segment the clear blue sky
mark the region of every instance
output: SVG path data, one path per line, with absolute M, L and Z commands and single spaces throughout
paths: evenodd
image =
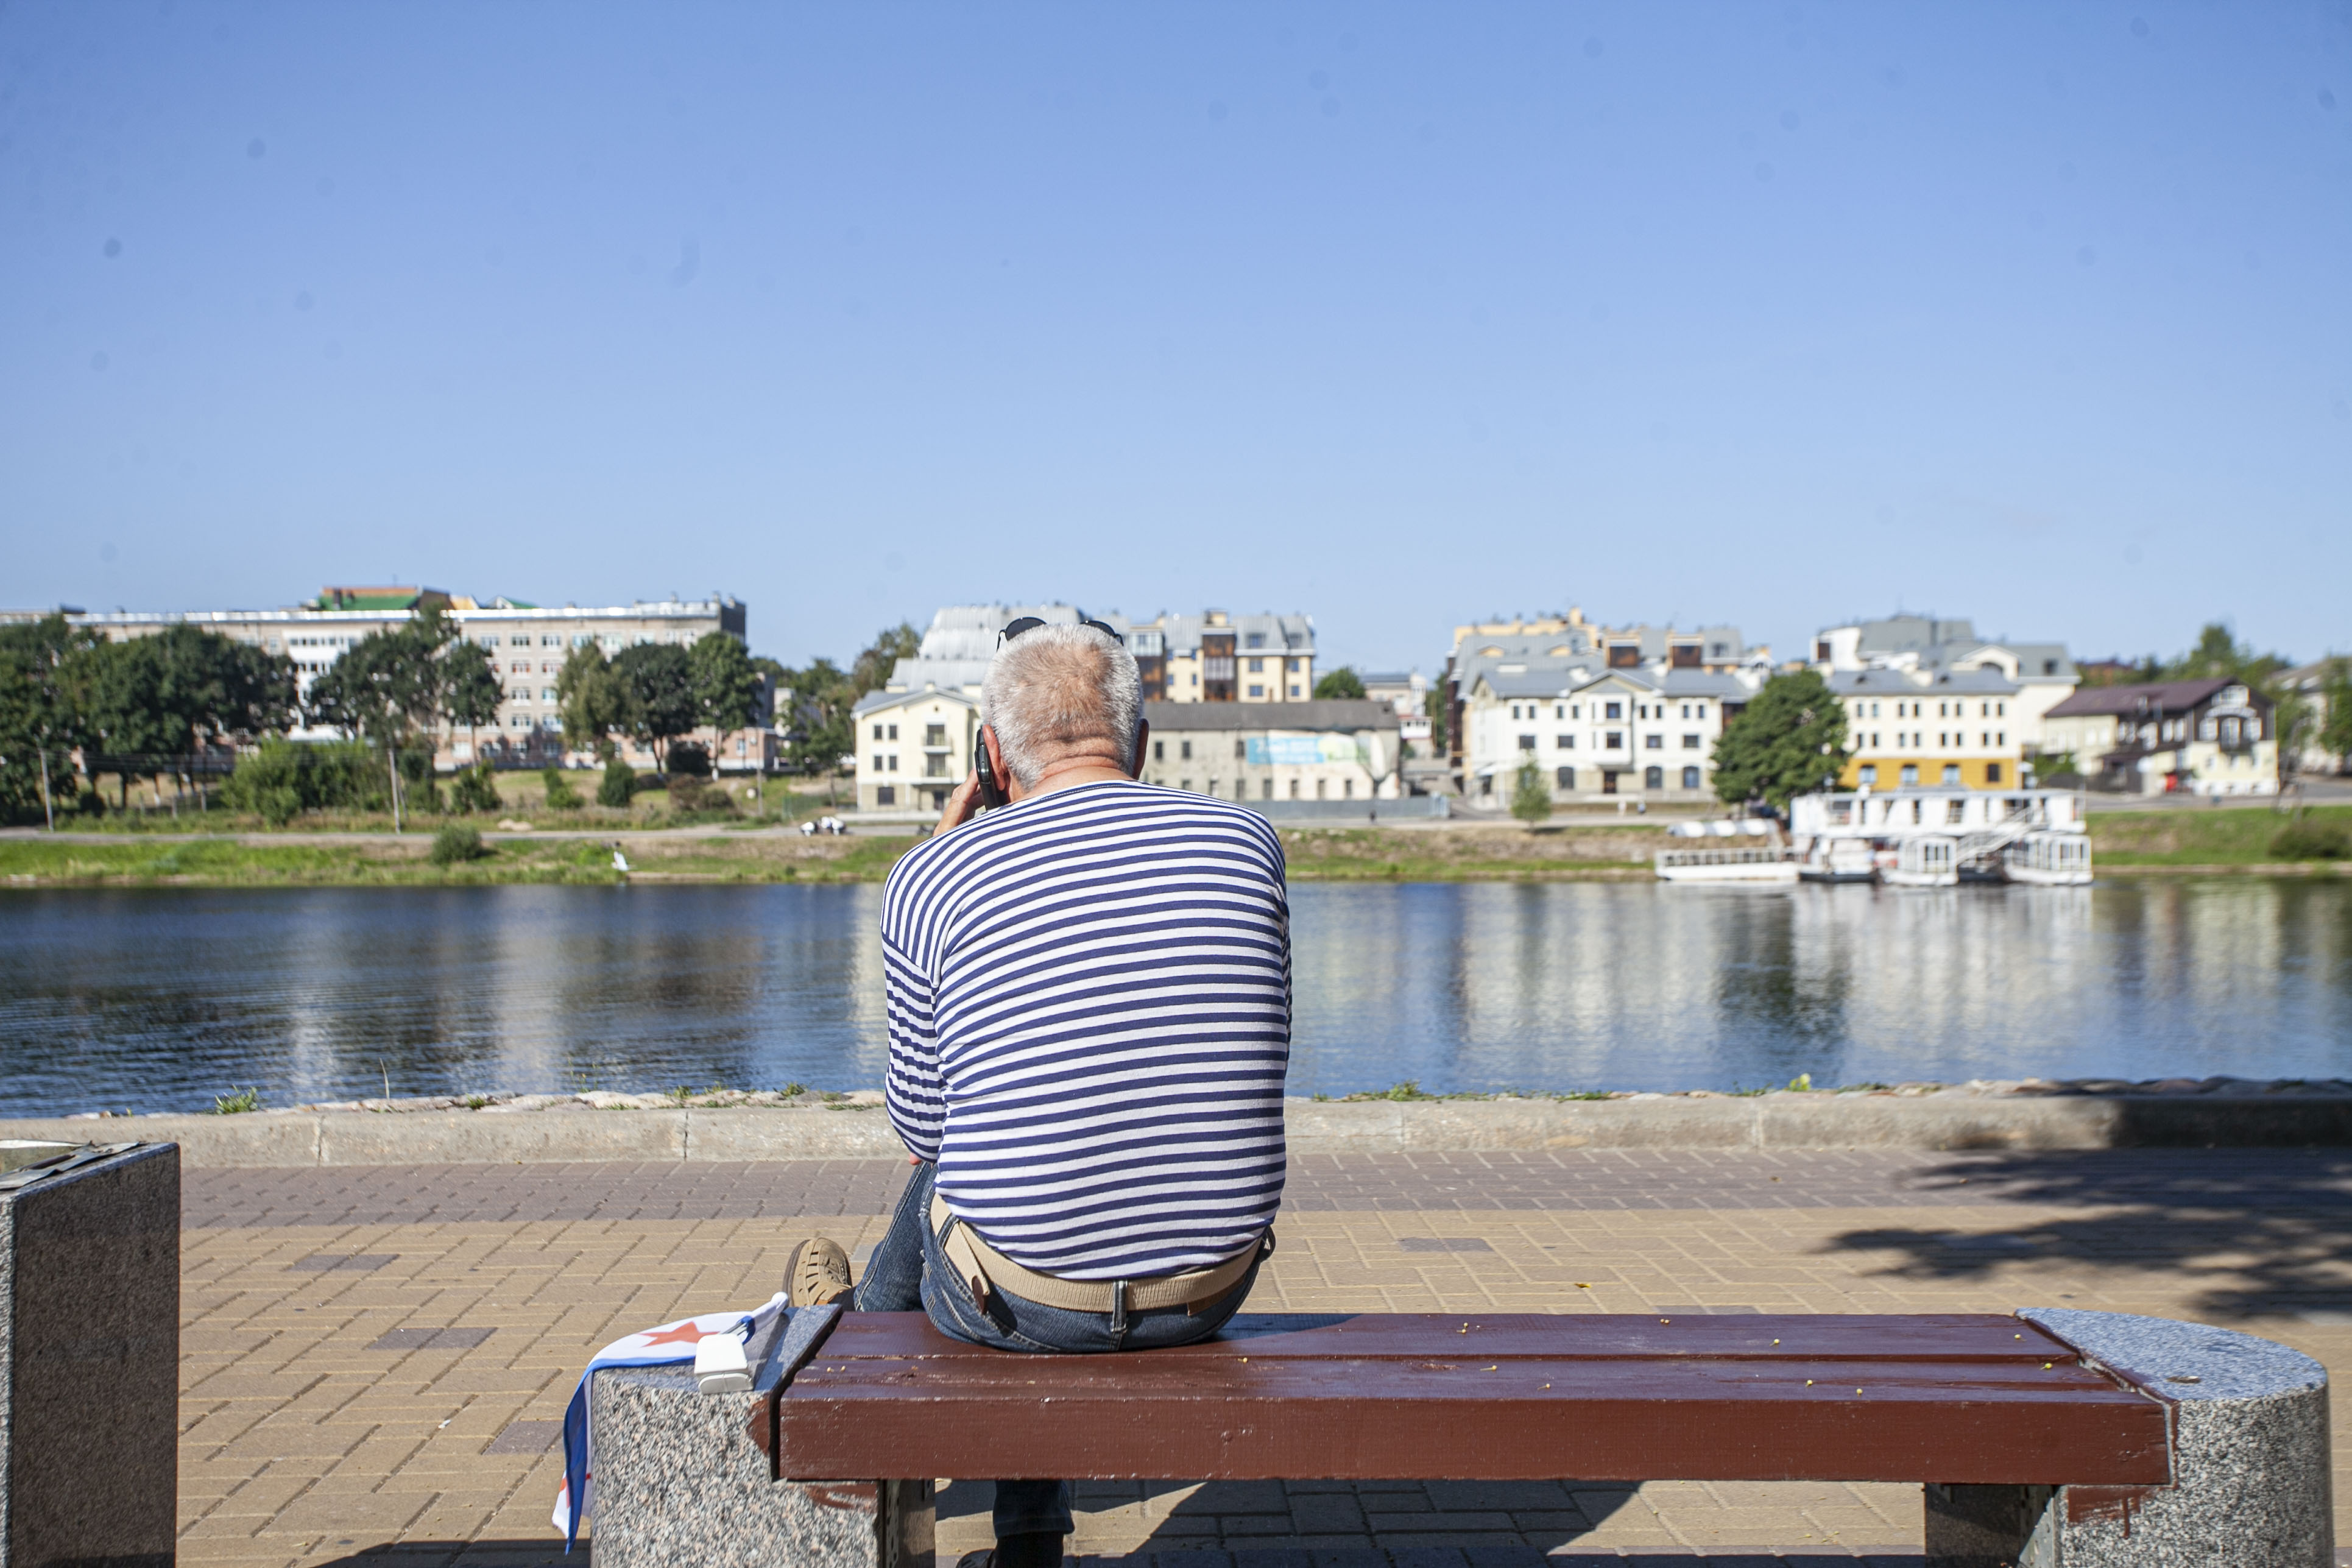
M 729 590 L 749 600 L 754 648 L 789 659 L 852 652 L 881 625 L 959 599 L 1056 596 L 1097 607 L 1307 610 L 1330 662 L 1436 668 L 1456 618 L 1580 604 L 1595 617 L 1733 621 L 1787 656 L 1823 622 L 1907 606 L 2098 653 L 2177 649 L 2210 616 L 2302 658 L 2352 638 L 2352 8 L 2343 4 L 1642 5 L 117 5 L 59 1 L 0 8 L 0 603 L 178 607 L 290 603 L 327 582 L 400 580 L 556 603 Z

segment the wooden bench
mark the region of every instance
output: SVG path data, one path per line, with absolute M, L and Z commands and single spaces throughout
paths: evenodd
M 775 1481 L 813 1488 L 836 1506 L 875 1510 L 874 1564 L 929 1554 L 930 1477 L 1196 1480 L 1465 1479 L 1905 1481 L 1924 1484 L 1927 1562 L 1935 1564 L 2199 1563 L 2331 1564 L 2325 1374 L 2306 1357 L 2249 1336 L 2160 1320 L 2056 1310 L 2019 1316 L 1243 1315 L 1213 1341 L 1178 1349 L 1096 1356 L 1023 1355 L 981 1349 L 940 1336 L 921 1314 L 843 1314 L 804 1355 L 771 1370 L 747 1412 L 747 1432 Z

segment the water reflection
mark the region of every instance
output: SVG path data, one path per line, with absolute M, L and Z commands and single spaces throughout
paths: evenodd
M 1637 884 L 1303 886 L 1294 889 L 1297 1020 L 1292 1092 L 1345 1093 L 1413 1079 L 1431 1089 L 1753 1087 L 1811 1072 L 1817 1083 L 2002 1076 L 2352 1075 L 2352 886 L 2246 879 L 2065 889 L 1727 890 Z M 233 1085 L 259 1084 L 270 1103 L 394 1092 L 878 1084 L 884 1059 L 877 888 L 21 892 L 0 900 L 0 1110 L 199 1108 Z

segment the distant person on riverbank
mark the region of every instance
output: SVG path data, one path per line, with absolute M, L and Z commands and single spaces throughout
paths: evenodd
M 885 891 L 882 928 L 889 1037 L 887 1109 L 916 1164 L 889 1228 L 853 1293 L 847 1257 L 823 1237 L 795 1249 L 786 1284 L 795 1305 L 847 1299 L 860 1310 L 923 1310 L 949 1336 L 1008 1351 L 1109 1352 L 1189 1343 L 1216 1332 L 1246 1297 L 1270 1238 L 1286 1173 L 1282 1093 L 1289 1045 L 1289 953 L 1285 868 L 1279 839 L 1266 819 L 1235 805 L 1138 781 L 1148 741 L 1135 660 L 1105 628 L 1030 623 L 1009 626 L 984 684 L 982 742 L 1009 804 L 982 813 L 977 773 L 952 793 L 933 836 L 898 859 Z M 1072 1521 L 1066 1482 L 1006 1479 L 997 1485 L 993 1568 L 1057 1568 Z

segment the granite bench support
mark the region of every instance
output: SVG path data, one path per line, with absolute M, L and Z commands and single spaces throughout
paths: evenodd
M 700 1396 L 685 1371 L 599 1373 L 597 1568 L 790 1563 L 795 1568 L 929 1568 L 932 1482 L 827 1479 L 896 1475 L 1193 1480 L 1465 1479 L 1914 1481 L 1924 1486 L 1926 1561 L 1935 1568 L 2329 1567 L 2333 1558 L 2326 1373 L 2307 1357 L 2248 1335 L 2164 1320 L 2038 1310 L 2003 1316 L 1243 1315 L 1202 1345 L 1119 1356 L 1013 1356 L 946 1340 L 919 1314 L 796 1315 L 800 1350 L 780 1357 L 751 1394 Z
M 171 1568 L 175 1552 L 181 1214 L 178 1149 L 171 1143 L 44 1144 L 0 1142 L 0 1568 L 94 1564 L 106 1568 Z

